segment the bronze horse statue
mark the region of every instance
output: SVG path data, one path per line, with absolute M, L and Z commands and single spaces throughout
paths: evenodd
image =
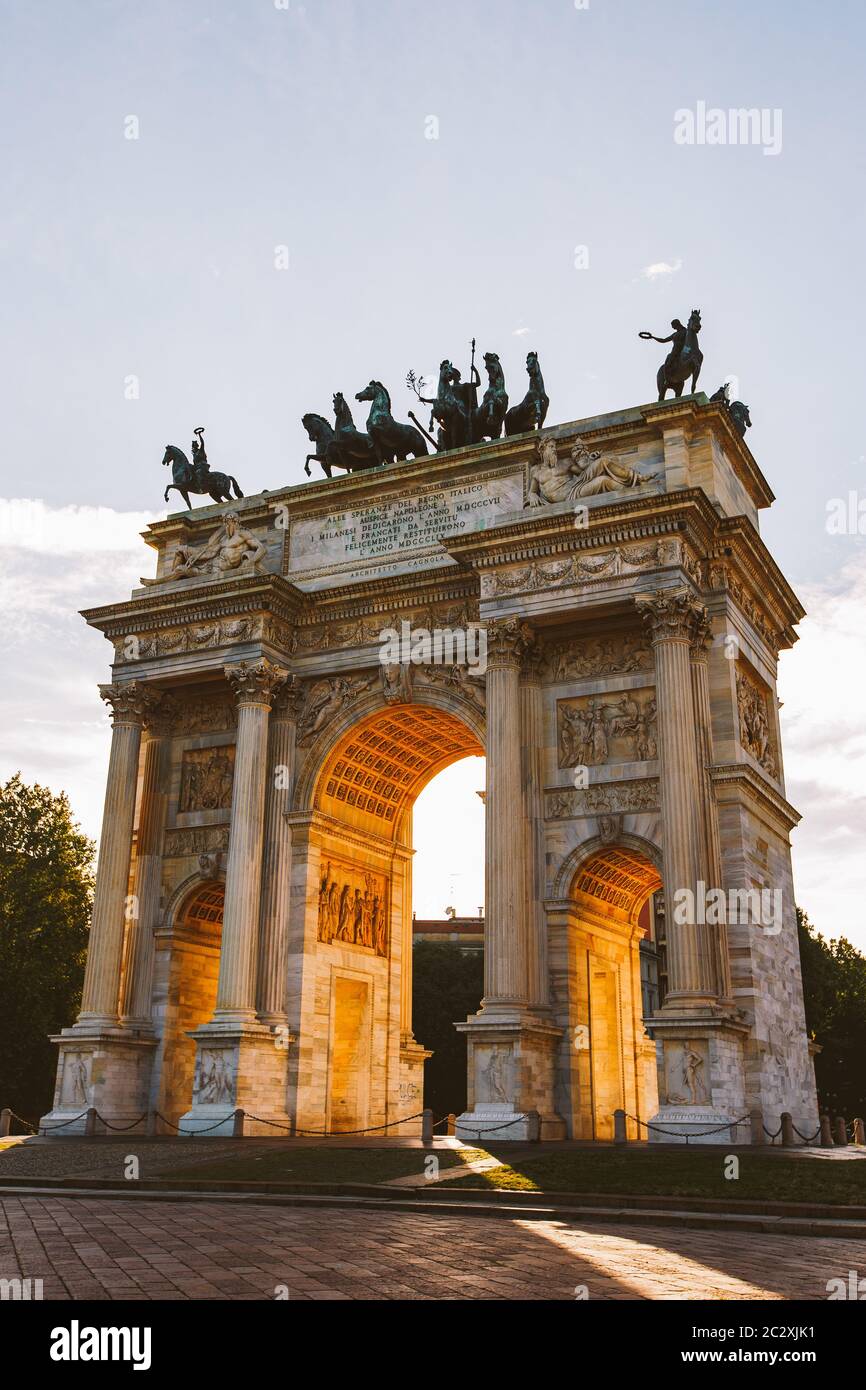
M 171 444 L 167 445 L 162 462 L 164 466 L 171 466 L 173 482 L 166 487 L 164 497 L 166 504 L 170 490 L 177 490 L 183 498 L 187 509 L 191 509 L 190 494 L 208 494 L 216 504 L 232 500 L 232 487 L 236 499 L 244 496 L 233 476 L 210 470 L 203 453 L 203 447 L 199 441 L 200 450 L 198 463 L 192 464 L 181 449 Z
M 526 361 L 526 367 L 529 378 L 529 389 L 523 400 L 517 405 L 507 410 L 504 416 L 505 436 L 511 436 L 535 429 L 540 430 L 543 426 L 549 406 L 549 399 L 545 392 L 544 385 L 537 354 L 529 351 Z
M 501 436 L 503 425 L 508 408 L 508 396 L 506 391 L 504 374 L 498 354 L 487 351 L 484 355 L 485 368 L 488 375 L 488 384 L 477 413 L 474 436 L 478 440 L 485 438 L 495 440 Z
M 310 461 L 318 461 L 327 477 L 331 477 L 333 468 L 338 467 L 350 471 L 375 467 L 379 461 L 370 438 L 354 426 L 351 412 L 342 393 L 338 392 L 332 397 L 336 429 L 322 416 L 310 413 L 303 416 L 302 421 L 310 439 L 316 447 L 316 452 L 307 455 L 304 466 L 306 474 L 310 477 Z
M 424 438 L 420 430 L 413 426 L 396 422 L 391 415 L 391 403 L 389 394 L 382 383 L 374 379 L 361 391 L 356 393 L 355 400 L 370 402 L 371 406 L 367 421 L 367 429 L 378 463 L 404 461 L 410 453 L 416 458 L 427 456 L 429 452 Z
M 682 397 L 685 382 L 691 377 L 691 394 L 695 391 L 703 360 L 703 356 L 698 344 L 698 334 L 702 326 L 700 311 L 694 308 L 685 327 L 678 318 L 670 321 L 674 332 L 664 338 L 659 338 L 647 331 L 638 334 L 642 339 L 655 341 L 661 344 L 673 343 L 673 347 L 657 373 L 658 402 L 664 400 L 668 389 L 672 389 L 676 398 Z

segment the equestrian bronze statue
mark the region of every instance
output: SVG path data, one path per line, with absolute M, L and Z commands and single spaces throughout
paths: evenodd
M 166 504 L 170 490 L 177 490 L 183 498 L 187 509 L 191 509 L 190 494 L 208 494 L 215 503 L 220 503 L 244 496 L 233 476 L 210 470 L 203 440 L 204 427 L 198 427 L 194 432 L 195 437 L 192 443 L 193 463 L 179 447 L 170 444 L 166 446 L 162 464 L 172 468 L 173 482 L 166 487 L 164 497 Z
M 682 397 L 684 384 L 691 376 L 691 393 L 695 392 L 703 360 L 703 356 L 698 344 L 698 334 L 701 328 L 700 310 L 694 308 L 685 327 L 679 319 L 671 320 L 673 333 L 664 338 L 660 338 L 647 331 L 641 331 L 638 336 L 642 339 L 654 341 L 661 344 L 673 344 L 671 350 L 657 374 L 658 401 L 664 400 L 668 389 L 672 389 L 676 398 Z

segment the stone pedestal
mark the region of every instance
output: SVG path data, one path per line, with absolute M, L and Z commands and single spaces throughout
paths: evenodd
M 699 1024 L 690 1016 L 661 1023 L 654 1019 L 650 1026 L 656 1042 L 659 1083 L 659 1109 L 651 1118 L 650 1143 L 678 1143 L 733 1144 L 750 1142 L 750 1124 L 744 1082 L 744 1040 L 748 1033 L 747 1026 L 723 1019 L 706 1020 Z
M 245 1111 L 244 1136 L 285 1137 L 291 1127 L 286 1108 L 288 1053 L 296 1038 L 284 1028 L 273 1029 L 257 1023 L 239 1025 L 211 1023 L 189 1034 L 195 1039 L 197 1049 L 192 1108 L 178 1121 L 181 1132 L 223 1138 L 233 1133 L 235 1112 L 240 1108 Z
M 565 1138 L 565 1121 L 555 1112 L 553 1091 L 554 1055 L 563 1030 L 546 1020 L 535 1019 L 526 1011 L 515 1011 L 509 1016 L 503 1013 L 494 1022 L 482 1012 L 456 1027 L 468 1037 L 468 1086 L 467 1109 L 457 1120 L 456 1137 L 469 1142 Z
M 39 1132 L 63 1137 L 85 1134 L 84 1112 L 91 1107 L 125 1134 L 144 1133 L 147 1123 L 149 1081 L 156 1040 L 152 1037 L 137 1036 L 124 1029 L 86 1031 L 78 1025 L 52 1037 L 51 1041 L 59 1045 L 59 1061 L 52 1109 L 40 1119 Z M 112 1132 L 98 1125 L 99 1132 Z

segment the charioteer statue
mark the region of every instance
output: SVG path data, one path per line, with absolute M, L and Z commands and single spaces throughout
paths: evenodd
M 203 439 L 204 427 L 196 427 L 192 444 L 192 464 L 180 448 L 170 444 L 166 446 L 162 464 L 172 468 L 173 482 L 166 487 L 164 497 L 166 504 L 170 490 L 177 490 L 183 498 L 188 510 L 191 506 L 189 494 L 208 494 L 216 504 L 245 496 L 233 476 L 210 470 Z
M 672 344 L 671 350 L 657 374 L 658 401 L 663 401 L 668 389 L 672 389 L 678 399 L 682 394 L 685 383 L 691 375 L 691 393 L 695 391 L 703 360 L 703 355 L 698 345 L 698 334 L 701 328 L 700 310 L 693 309 L 686 326 L 677 317 L 670 322 L 674 332 L 663 339 L 647 331 L 641 331 L 638 336 L 642 339 L 654 341 L 661 344 Z

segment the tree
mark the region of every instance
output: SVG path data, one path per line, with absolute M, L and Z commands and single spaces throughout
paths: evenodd
M 436 1120 L 449 1113 L 461 1114 L 466 1109 L 466 1037 L 456 1031 L 454 1024 L 478 1010 L 483 992 L 483 952 L 462 950 L 454 945 L 435 942 L 419 942 L 413 949 L 413 1031 L 417 1040 L 435 1054 L 425 1064 L 424 1105 L 432 1109 Z
M 27 786 L 17 773 L 0 787 L 0 1106 L 7 1106 L 32 1123 L 51 1106 L 57 1053 L 47 1037 L 73 1022 L 78 1010 L 83 979 L 93 885 L 94 845 L 74 822 L 67 797 L 37 785 Z
M 820 1109 L 824 1112 L 844 1115 L 849 1119 L 866 1116 L 866 958 L 844 937 L 828 941 L 815 928 L 804 911 L 798 907 L 797 916 L 807 1029 L 822 1050 L 814 1059 Z

